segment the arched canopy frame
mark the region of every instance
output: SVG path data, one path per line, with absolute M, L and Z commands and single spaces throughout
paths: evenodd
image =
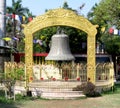
M 31 82 L 33 78 L 33 71 L 31 66 L 33 65 L 33 34 L 39 30 L 40 30 L 47 27 L 54 26 L 70 26 L 81 30 L 87 33 L 88 37 L 87 35 L 87 77 L 91 82 L 95 83 L 95 72 L 96 74 L 95 66 L 96 62 L 95 64 L 95 43 L 96 39 L 97 29 L 96 30 L 97 25 L 94 25 L 90 23 L 87 19 L 82 16 L 78 15 L 74 12 L 73 11 L 61 8 L 57 9 L 50 10 L 43 15 L 37 17 L 32 20 L 31 22 L 24 26 L 25 42 L 25 58 L 26 70 L 28 77 L 29 80 L 27 81 Z

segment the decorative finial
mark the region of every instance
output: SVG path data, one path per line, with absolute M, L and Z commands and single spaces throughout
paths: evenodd
M 60 26 L 58 26 L 57 29 L 57 34 L 60 34 L 61 30 Z
M 57 33 L 55 34 L 64 34 L 64 30 L 59 26 L 57 28 Z

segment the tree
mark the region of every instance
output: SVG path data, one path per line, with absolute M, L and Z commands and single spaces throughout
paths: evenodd
M 97 24 L 99 25 L 97 37 L 98 40 L 105 44 L 105 50 L 110 54 L 118 55 L 119 52 L 120 54 L 119 50 L 113 50 L 110 48 L 115 46 L 114 45 L 116 46 L 117 45 L 118 49 L 120 46 L 118 45 L 120 44 L 115 44 L 120 42 L 119 41 L 118 39 L 119 39 L 118 35 L 110 34 L 108 32 L 109 28 L 113 26 L 115 26 L 118 30 L 120 27 L 120 19 L 119 21 L 120 17 L 120 0 L 100 0 L 102 1 L 98 4 L 95 4 L 95 5 L 92 9 L 88 14 L 88 18 L 93 24 Z M 105 30 L 106 31 L 101 31 L 101 30 L 104 26 Z M 112 42 L 112 43 L 110 42 L 111 40 Z
M 12 14 L 13 16 L 13 34 L 15 37 L 16 33 L 16 25 L 17 21 L 15 20 L 15 16 L 14 15 L 23 15 L 28 14 L 26 13 L 30 10 L 27 8 L 22 7 L 22 0 L 17 0 L 15 3 L 15 0 L 12 0 L 12 7 L 7 7 L 7 13 Z
M 91 10 L 88 14 L 88 18 L 91 20 L 92 20 L 93 23 L 97 23 L 101 25 L 107 26 L 107 27 L 115 25 L 117 27 L 115 28 L 120 28 L 120 20 L 119 22 L 120 14 L 120 1 L 118 0 L 100 0 L 102 1 L 98 4 L 95 4 Z
M 19 40 L 14 41 L 14 45 L 13 43 L 11 44 L 9 45 L 11 45 L 17 49 L 18 51 L 23 52 L 24 50 L 24 39 L 23 41 L 24 36 L 21 30 L 22 30 L 21 23 L 28 23 L 29 21 L 28 22 L 28 17 L 33 16 L 29 9 L 22 6 L 22 0 L 16 0 L 18 1 L 12 0 L 12 7 L 7 6 L 9 7 L 7 7 L 7 12 L 8 14 L 12 14 L 12 17 L 8 18 L 7 21 L 6 29 L 7 33 L 7 36 L 12 38 L 15 37 L 19 39 Z M 25 16 L 25 20 L 21 20 L 23 21 L 21 22 L 15 19 L 15 15 L 22 16 L 20 17 Z
M 120 17 L 120 0 L 101 0 L 99 4 L 95 4 L 95 5 L 88 14 L 88 19 L 94 24 L 98 24 L 99 26 L 98 30 L 97 39 L 104 44 L 105 48 L 105 49 L 107 53 L 112 55 L 114 64 L 116 63 L 115 59 L 118 54 L 119 56 L 120 52 L 120 45 L 119 43 L 120 37 L 117 35 L 112 34 L 108 33 L 109 28 L 113 27 L 113 25 L 116 29 L 120 29 L 120 19 L 119 21 Z M 102 28 L 105 28 L 105 31 L 102 31 Z
M 7 13 L 15 14 L 20 15 L 24 15 L 30 10 L 28 8 L 24 8 L 22 5 L 22 0 L 17 0 L 15 3 L 15 0 L 12 0 L 12 7 L 7 7 Z
M 104 36 L 101 37 L 101 40 L 104 44 L 106 52 L 114 56 L 115 56 L 119 55 L 120 51 L 120 44 L 119 39 L 120 41 L 120 36 L 114 35 L 107 33 L 105 33 Z
M 65 27 L 67 26 L 63 27 L 63 28 L 65 32 L 69 37 L 69 42 L 72 54 L 73 53 L 87 53 L 87 47 L 85 44 L 84 48 L 82 44 L 85 43 L 86 45 L 87 41 L 87 34 L 84 32 L 78 29 L 71 27 Z

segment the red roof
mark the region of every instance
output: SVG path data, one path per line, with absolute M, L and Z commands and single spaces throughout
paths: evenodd
M 45 57 L 49 54 L 47 53 L 34 53 L 33 56 L 43 56 Z M 25 56 L 25 53 L 15 53 L 12 55 L 17 56 L 15 55 L 21 56 Z

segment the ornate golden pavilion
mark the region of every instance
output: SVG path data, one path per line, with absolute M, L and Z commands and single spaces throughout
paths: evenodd
M 33 76 L 33 71 L 31 66 L 33 65 L 33 34 L 39 30 L 40 30 L 47 27 L 54 26 L 70 26 L 81 30 L 87 33 L 88 37 L 87 35 L 87 79 L 90 79 L 91 82 L 95 83 L 95 76 L 96 70 L 95 65 L 96 67 L 95 56 L 95 45 L 97 29 L 96 29 L 98 25 L 94 25 L 85 18 L 82 16 L 77 15 L 76 13 L 70 10 L 62 9 L 64 8 L 61 8 L 57 9 L 51 10 L 46 13 L 43 15 L 37 17 L 31 21 L 31 22 L 24 26 L 25 42 L 25 56 L 26 72 L 29 78 L 29 81 L 31 81 L 31 77 Z

